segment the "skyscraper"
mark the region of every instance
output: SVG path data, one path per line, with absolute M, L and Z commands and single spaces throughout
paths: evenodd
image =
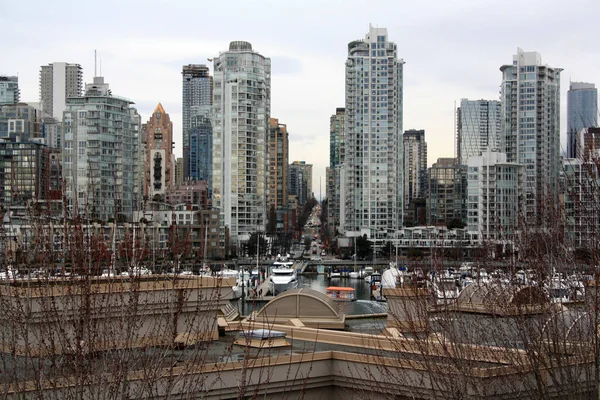
M 594 84 L 581 82 L 571 82 L 569 90 L 567 94 L 567 157 L 572 158 L 577 157 L 577 149 L 581 144 L 577 142 L 578 134 L 585 128 L 594 127 L 598 127 L 598 94 Z
M 507 154 L 507 162 L 525 164 L 525 210 L 524 217 L 531 222 L 542 222 L 544 218 L 544 206 L 557 201 L 560 164 L 560 73 L 563 69 L 550 67 L 542 64 L 541 54 L 534 52 L 524 52 L 519 48 L 513 58 L 513 62 L 500 68 L 503 78 L 501 89 L 502 113 L 501 151 Z
M 209 74 L 209 70 L 206 65 L 198 64 L 183 65 L 182 74 L 182 141 L 184 165 L 184 179 L 189 179 L 189 132 L 192 127 L 193 108 L 200 106 L 210 106 L 212 103 L 212 89 L 213 79 Z
M 266 141 L 269 128 L 270 110 L 271 60 L 252 50 L 252 44 L 242 41 L 235 41 L 230 43 L 228 51 L 223 52 L 214 59 L 214 77 L 212 117 L 213 121 L 213 206 L 220 209 L 225 225 L 229 228 L 231 243 L 246 240 L 258 229 L 264 230 L 267 220 L 266 207 L 267 193 L 266 182 L 267 156 Z
M 63 136 L 62 140 L 63 166 L 63 175 L 66 182 L 66 193 L 68 209 L 75 213 L 80 213 L 90 218 L 106 220 L 121 217 L 131 219 L 133 211 L 137 210 L 140 199 L 140 183 L 141 179 L 138 175 L 139 127 L 141 121 L 136 109 L 132 107 L 133 101 L 113 95 L 103 77 L 94 77 L 93 83 L 86 85 L 84 97 L 71 97 L 67 99 L 67 108 L 63 114 Z
M 299 208 L 303 207 L 307 200 L 312 197 L 312 170 L 313 166 L 312 164 L 308 164 L 304 161 L 293 161 L 288 168 L 288 194 L 296 197 Z
M 425 141 L 425 130 L 408 130 L 404 132 L 403 139 L 404 161 L 404 191 L 404 207 L 408 208 L 410 202 L 416 199 L 425 199 L 427 191 L 427 145 Z
M 271 118 L 268 140 L 268 172 L 267 176 L 268 198 L 268 207 L 276 210 L 287 206 L 288 191 L 287 186 L 288 175 L 289 139 L 286 125 L 279 123 L 279 119 Z
M 387 29 L 371 27 L 364 39 L 348 43 L 348 57 L 346 63 L 346 104 L 344 180 L 344 189 L 345 215 L 343 231 L 356 231 L 367 229 L 375 233 L 376 238 L 384 238 L 400 229 L 402 225 L 402 190 L 403 163 L 402 158 L 403 85 L 403 60 L 397 58 L 397 48 L 395 43 L 388 41 Z
M 40 71 L 40 100 L 42 104 L 44 112 L 58 120 L 62 120 L 63 112 L 66 108 L 66 102 L 69 97 L 82 97 L 83 78 L 82 67 L 78 64 L 73 64 L 62 62 L 55 62 L 48 65 L 41 66 Z
M 163 106 L 159 103 L 147 123 L 143 125 L 142 134 L 145 145 L 144 176 L 144 195 L 151 199 L 156 195 L 165 196 L 166 192 L 174 187 L 174 169 L 173 140 L 173 125 L 168 114 L 164 110 Z
M 212 194 L 212 165 L 213 159 L 212 154 L 213 134 L 212 123 L 210 117 L 210 106 L 200 106 L 192 108 L 192 115 L 191 128 L 189 131 L 189 139 L 188 178 L 194 180 L 202 180 L 207 182 L 208 192 Z
M 499 140 L 501 132 L 501 102 L 493 100 L 474 100 L 462 99 L 459 107 L 457 110 L 457 153 L 459 163 L 465 165 L 470 157 L 479 156 L 489 148 L 494 149 L 499 149 Z
M 340 186 L 341 180 L 341 171 L 345 158 L 345 108 L 336 108 L 336 112 L 330 118 L 330 161 L 329 166 L 326 170 L 326 196 L 328 200 L 328 224 L 330 232 L 334 235 L 336 226 L 340 224 L 341 218 L 341 197 L 342 187 Z
M 18 77 L 14 76 L 0 76 L 0 105 L 9 105 L 18 103 L 20 99 L 20 92 L 18 84 Z

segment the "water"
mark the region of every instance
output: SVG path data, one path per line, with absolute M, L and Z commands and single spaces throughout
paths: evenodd
M 298 276 L 299 284 L 299 288 L 307 288 L 315 290 L 321 293 L 326 293 L 326 287 L 333 286 L 350 287 L 354 288 L 357 301 L 343 303 L 339 303 L 343 308 L 343 312 L 348 315 L 387 313 L 387 303 L 374 301 L 370 300 L 370 288 L 368 283 L 363 279 L 337 278 L 327 279 L 325 275 L 305 275 Z M 247 303 L 242 305 L 240 300 L 238 305 L 240 310 L 243 305 L 243 314 L 246 315 L 253 311 L 259 311 L 266 303 Z

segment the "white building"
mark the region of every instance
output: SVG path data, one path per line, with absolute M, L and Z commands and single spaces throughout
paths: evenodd
M 266 183 L 267 157 L 266 141 L 269 129 L 270 111 L 271 60 L 252 50 L 251 43 L 241 41 L 230 42 L 229 50 L 221 53 L 214 61 L 213 110 L 213 207 L 220 209 L 225 225 L 229 228 L 231 243 L 238 243 L 249 238 L 251 233 L 265 229 L 267 217 L 266 207 L 267 201 Z
M 474 100 L 462 99 L 459 107 L 457 110 L 457 152 L 458 162 L 465 165 L 470 157 L 481 155 L 489 147 L 493 149 L 498 149 L 501 130 L 501 105 L 500 101 L 490 100 Z
M 346 98 L 344 184 L 346 192 L 344 196 L 345 205 L 342 230 L 346 232 L 356 232 L 367 229 L 375 239 L 384 239 L 402 227 L 403 210 L 402 185 L 403 164 L 402 141 L 403 101 L 403 60 L 397 58 L 397 48 L 395 43 L 388 41 L 387 29 L 371 27 L 364 40 L 357 40 L 349 43 L 346 65 Z
M 142 179 L 139 175 L 139 135 L 140 117 L 130 100 L 112 95 L 107 84 L 102 77 L 95 77 L 93 84 L 86 84 L 86 90 L 83 97 L 70 97 L 67 101 L 67 107 L 63 117 L 62 151 L 63 155 L 63 174 L 66 184 L 66 194 L 69 211 L 94 219 L 108 220 L 122 215 L 130 220 L 140 201 Z
M 519 48 L 517 54 L 513 56 L 513 64 L 501 66 L 503 78 L 501 89 L 502 115 L 501 151 L 507 153 L 507 162 L 523 164 L 525 168 L 526 211 L 524 215 L 530 223 L 540 223 L 544 221 L 545 207 L 558 202 L 558 179 L 561 166 L 560 157 L 560 73 L 563 69 L 550 67 L 542 64 L 541 55 L 536 52 L 524 52 Z
M 478 235 L 479 240 L 511 240 L 515 231 L 519 229 L 519 224 L 524 208 L 524 166 L 516 163 L 508 163 L 506 154 L 488 150 L 481 155 L 469 158 L 468 163 L 468 196 L 467 215 L 468 231 Z
M 82 95 L 83 79 L 82 67 L 78 64 L 73 64 L 62 62 L 56 62 L 40 67 L 40 100 L 45 113 L 60 121 L 66 108 L 67 98 L 72 97 L 79 97 Z

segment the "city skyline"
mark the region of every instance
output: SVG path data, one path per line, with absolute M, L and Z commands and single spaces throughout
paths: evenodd
M 405 59 L 404 96 L 404 129 L 425 129 L 428 133 L 429 166 L 438 158 L 452 156 L 454 133 L 454 101 L 458 104 L 461 98 L 497 100 L 501 79 L 499 68 L 518 47 L 542 54 L 545 63 L 562 67 L 563 84 L 561 88 L 561 153 L 566 153 L 566 95 L 569 80 L 599 83 L 599 74 L 593 68 L 600 60 L 593 38 L 592 17 L 600 6 L 592 1 L 578 1 L 574 7 L 584 11 L 576 28 L 568 28 L 571 17 L 560 11 L 562 3 L 550 1 L 541 6 L 535 2 L 516 8 L 506 4 L 439 3 L 406 7 L 390 2 L 366 9 L 357 2 L 344 3 L 284 4 L 263 2 L 237 3 L 227 23 L 207 17 L 200 30 L 188 23 L 200 8 L 205 12 L 220 14 L 232 6 L 218 5 L 179 4 L 156 13 L 152 1 L 141 8 L 138 3 L 119 4 L 119 12 L 103 15 L 105 25 L 120 26 L 119 30 L 97 32 L 89 28 L 85 19 L 73 18 L 73 23 L 52 32 L 51 40 L 41 41 L 37 32 L 53 19 L 53 15 L 85 12 L 85 7 L 71 10 L 66 3 L 38 4 L 28 13 L 11 12 L 12 5 L 1 17 L 2 47 L 11 56 L 3 61 L 0 74 L 18 75 L 22 101 L 39 102 L 39 66 L 58 61 L 82 64 L 85 83 L 91 83 L 94 71 L 93 50 L 97 48 L 103 74 L 115 92 L 134 101 L 144 121 L 149 117 L 157 103 L 161 102 L 170 112 L 174 124 L 175 154 L 182 157 L 181 89 L 181 67 L 190 63 L 205 64 L 212 70 L 212 63 L 207 60 L 226 50 L 230 40 L 245 40 L 252 43 L 258 52 L 272 58 L 272 117 L 285 121 L 290 132 L 290 159 L 305 160 L 314 165 L 313 191 L 318 194 L 319 177 L 325 177 L 325 168 L 328 164 L 329 118 L 334 109 L 344 105 L 344 66 L 348 42 L 363 35 L 369 24 L 387 28 L 391 39 L 398 44 L 398 57 Z M 153 31 L 153 19 L 178 21 L 170 30 Z M 274 23 L 268 28 L 251 22 L 265 17 Z M 135 13 L 143 24 L 137 26 L 129 16 Z M 343 24 L 330 23 L 332 11 Z M 16 27 L 19 32 L 19 41 L 12 41 Z M 491 35 L 495 28 L 503 34 Z M 109 2 L 106 9 L 118 6 Z

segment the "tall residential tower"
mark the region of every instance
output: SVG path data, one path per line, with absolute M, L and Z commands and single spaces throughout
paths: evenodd
M 228 51 L 223 52 L 214 59 L 213 118 L 213 207 L 220 209 L 225 225 L 229 228 L 231 244 L 248 239 L 253 232 L 265 229 L 267 218 L 266 210 L 267 198 L 266 178 L 267 162 L 266 140 L 268 135 L 270 115 L 271 60 L 254 51 L 250 43 L 243 41 L 235 41 L 230 43 Z
M 183 66 L 182 71 L 182 142 L 184 165 L 184 179 L 190 178 L 189 165 L 189 153 L 190 149 L 189 134 L 192 127 L 192 118 L 195 114 L 194 110 L 200 106 L 210 106 L 212 103 L 212 90 L 213 78 L 210 76 L 208 66 L 200 64 L 192 64 Z
M 394 233 L 402 227 L 403 209 L 403 193 L 402 183 L 403 169 L 402 132 L 403 110 L 403 60 L 398 58 L 396 44 L 388 40 L 387 29 L 371 27 L 364 40 L 353 41 L 348 44 L 348 57 L 346 63 L 346 102 L 344 186 L 345 215 L 342 230 L 346 232 L 355 232 L 367 229 L 374 234 L 376 238 L 385 238 Z
M 83 81 L 83 76 L 82 67 L 78 64 L 74 64 L 62 62 L 56 62 L 40 67 L 40 99 L 44 112 L 61 122 L 66 106 L 68 97 L 79 97 L 82 95 Z
M 18 84 L 18 77 L 14 76 L 0 76 L 0 105 L 10 105 L 19 103 L 20 97 L 20 92 Z
M 507 154 L 506 162 L 525 164 L 525 211 L 523 215 L 528 222 L 543 222 L 545 205 L 558 203 L 558 179 L 561 166 L 560 155 L 560 75 L 561 69 L 542 64 L 541 54 L 534 52 L 524 52 L 519 48 L 513 58 L 513 62 L 500 68 L 503 77 L 501 89 L 502 113 L 501 151 Z
M 159 103 L 148 121 L 143 127 L 142 137 L 145 144 L 144 177 L 144 195 L 152 200 L 156 194 L 164 198 L 168 190 L 174 188 L 174 169 L 173 140 L 173 125 L 168 114 L 164 110 L 163 106 Z
M 499 149 L 499 140 L 501 132 L 501 105 L 500 101 L 490 100 L 472 100 L 462 99 L 459 107 L 457 110 L 457 155 L 459 164 L 466 165 L 469 158 L 479 156 L 489 148 L 495 150 Z
M 404 187 L 403 191 L 404 197 L 404 207 L 408 209 L 410 202 L 416 199 L 425 199 L 427 191 L 427 145 L 425 141 L 425 130 L 405 130 L 403 137 L 404 163 Z

